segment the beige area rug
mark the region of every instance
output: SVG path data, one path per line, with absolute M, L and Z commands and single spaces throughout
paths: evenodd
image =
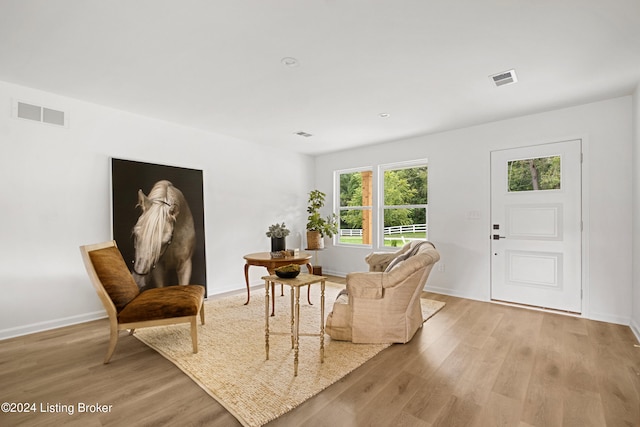
M 260 426 L 284 414 L 337 381 L 389 346 L 385 344 L 367 345 L 336 341 L 325 335 L 325 361 L 320 363 L 320 337 L 300 336 L 298 377 L 293 376 L 293 352 L 289 335 L 270 335 L 270 359 L 265 361 L 265 306 L 264 289 L 252 290 L 250 305 L 244 305 L 247 297 L 245 293 L 219 299 L 211 299 L 205 302 L 205 326 L 198 325 L 199 352 L 193 355 L 188 325 L 181 325 L 140 329 L 133 335 L 157 351 L 182 370 L 240 421 L 244 426 Z M 300 333 L 318 333 L 320 328 L 319 285 L 312 287 L 312 306 L 306 302 L 306 288 L 301 291 L 300 317 Z M 276 317 L 270 317 L 270 331 L 290 332 L 290 290 L 285 288 L 285 297 L 280 297 L 280 290 L 276 287 Z M 337 294 L 344 286 L 327 282 L 325 296 L 325 317 L 331 310 Z M 427 320 L 444 306 L 443 302 L 421 299 L 424 316 Z

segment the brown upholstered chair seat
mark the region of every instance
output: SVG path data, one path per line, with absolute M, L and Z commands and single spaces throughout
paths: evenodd
M 118 321 L 121 323 L 126 323 L 197 315 L 201 306 L 205 290 L 203 286 L 195 285 L 190 285 L 186 286 L 174 286 L 163 288 L 156 288 L 147 290 L 141 293 L 121 310 L 118 314 Z

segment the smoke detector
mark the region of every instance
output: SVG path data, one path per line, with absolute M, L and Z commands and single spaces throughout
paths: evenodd
M 298 60 L 296 58 L 292 57 L 286 57 L 281 59 L 281 62 L 284 66 L 289 67 L 297 67 L 299 64 Z
M 518 81 L 516 74 L 514 69 L 505 71 L 489 76 L 493 83 L 498 87 L 515 83 Z

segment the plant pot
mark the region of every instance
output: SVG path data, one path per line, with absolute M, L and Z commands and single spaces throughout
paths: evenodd
M 314 250 L 319 249 L 323 249 L 324 247 L 324 240 L 320 232 L 316 231 L 307 231 L 307 249 Z
M 286 238 L 284 237 L 272 237 L 271 240 L 271 252 L 277 252 L 282 251 L 286 249 Z

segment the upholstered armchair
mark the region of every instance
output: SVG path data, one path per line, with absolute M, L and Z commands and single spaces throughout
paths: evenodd
M 326 330 L 332 339 L 350 341 L 357 343 L 407 343 L 423 323 L 420 296 L 433 266 L 441 257 L 431 242 L 415 241 L 406 245 L 395 253 L 374 253 L 365 258 L 369 265 L 370 272 L 348 273 L 346 280 L 346 290 L 339 295 L 326 322 Z
M 129 329 L 132 335 L 137 328 L 182 323 L 190 323 L 193 352 L 197 354 L 197 331 L 196 320 L 199 315 L 204 325 L 204 310 L 203 306 L 205 287 L 198 285 L 174 286 L 150 289 L 141 293 L 114 240 L 103 243 L 81 246 L 80 249 L 85 267 L 108 315 L 110 326 L 110 341 L 104 363 L 108 363 L 112 356 L 117 343 L 119 331 Z

